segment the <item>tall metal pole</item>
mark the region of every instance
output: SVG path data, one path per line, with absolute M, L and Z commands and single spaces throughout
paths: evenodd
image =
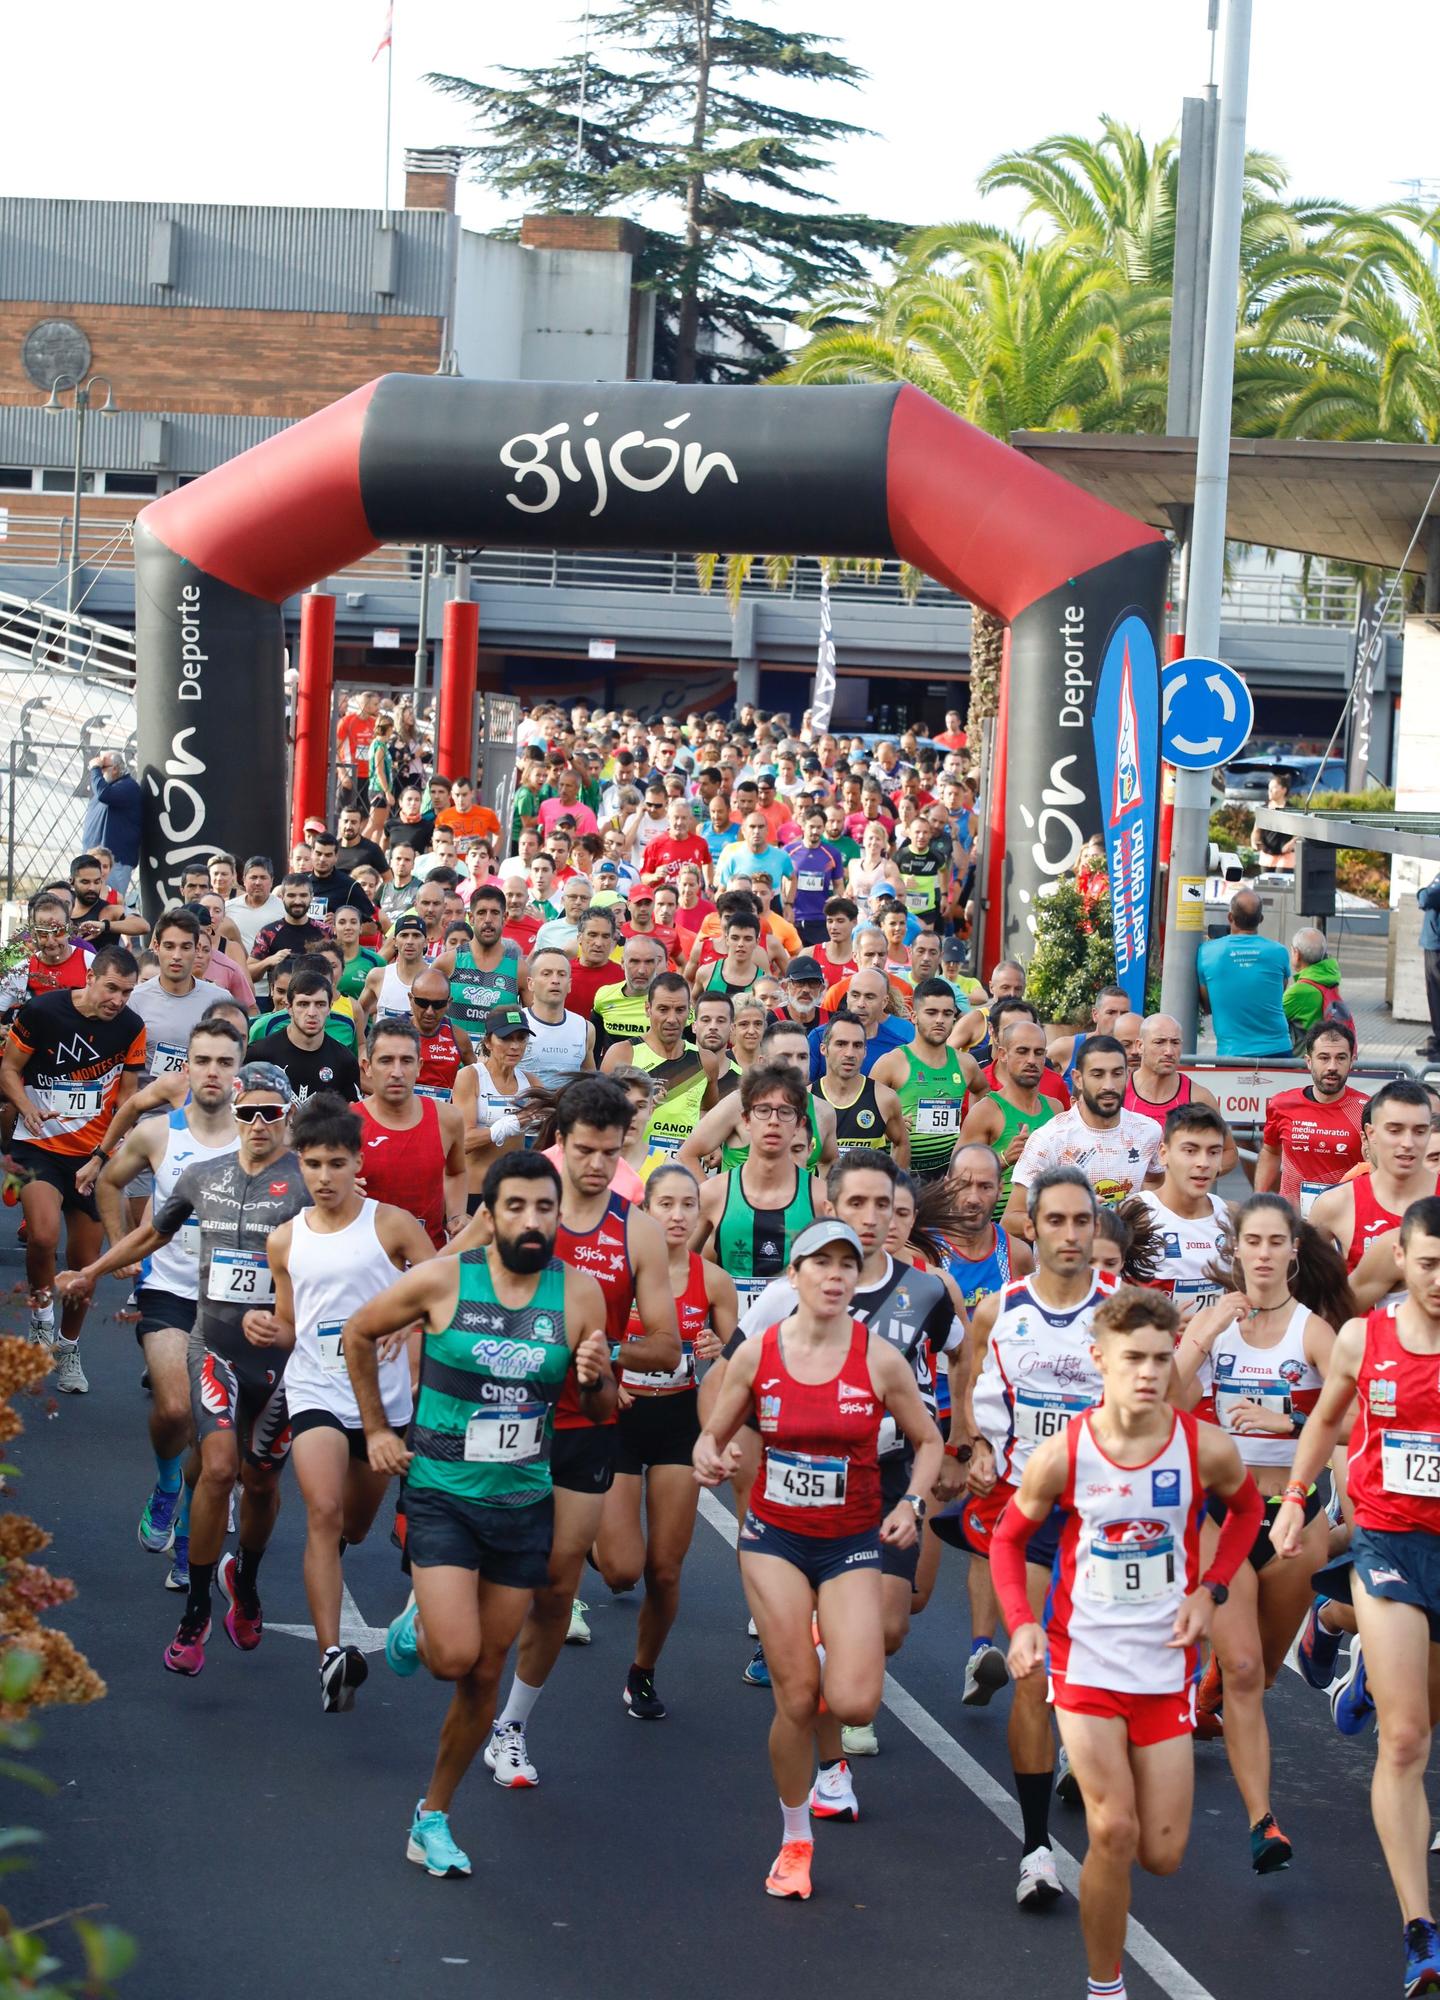
M 429 543 L 422 546 L 422 568 L 419 594 L 417 643 L 414 658 L 413 693 L 417 716 L 426 685 L 428 661 L 428 613 L 431 569 L 434 551 Z
M 1212 245 L 1209 274 L 1194 508 L 1190 531 L 1186 623 L 1187 653 L 1214 657 L 1219 644 L 1237 313 L 1252 0 L 1228 0 L 1216 159 Z M 1186 1048 L 1194 1049 L 1198 1025 L 1196 959 L 1202 933 L 1178 929 L 1177 908 L 1180 879 L 1205 875 L 1209 835 L 1210 773 L 1177 772 L 1165 960 L 1162 979 L 1162 1007 L 1179 1021 Z
M 76 593 L 82 501 L 84 428 L 89 395 L 84 384 L 75 384 L 74 458 L 70 560 L 67 577 L 65 610 L 67 617 L 73 615 Z

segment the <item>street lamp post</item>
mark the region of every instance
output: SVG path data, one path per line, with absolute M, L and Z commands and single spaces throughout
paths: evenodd
M 74 391 L 74 459 L 71 536 L 66 591 L 66 616 L 73 616 L 76 593 L 84 468 L 84 433 L 86 416 L 90 408 L 93 393 L 103 383 L 105 398 L 97 413 L 106 417 L 115 413 L 112 385 L 106 376 L 93 375 L 83 381 L 62 373 L 54 378 L 49 398 L 44 406 L 47 411 L 59 412 L 64 406 L 59 397 L 66 391 Z

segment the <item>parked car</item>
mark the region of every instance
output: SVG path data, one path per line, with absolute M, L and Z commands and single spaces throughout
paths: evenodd
M 1256 806 L 1266 802 L 1269 780 L 1276 775 L 1289 778 L 1293 798 L 1300 800 L 1309 792 L 1319 770 L 1318 791 L 1345 790 L 1347 776 L 1345 762 L 1336 756 L 1323 760 L 1314 754 L 1283 757 L 1238 757 L 1215 775 L 1226 803 Z

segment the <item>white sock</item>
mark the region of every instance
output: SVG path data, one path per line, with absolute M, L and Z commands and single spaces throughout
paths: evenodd
M 783 1841 L 787 1843 L 795 1841 L 810 1843 L 813 1839 L 809 1807 L 808 1803 L 792 1807 L 781 1801 L 783 1824 Z
M 542 1691 L 542 1687 L 533 1687 L 523 1682 L 517 1673 L 512 1681 L 511 1689 L 503 1710 L 496 1720 L 496 1726 L 501 1727 L 511 1724 L 525 1725 Z
M 1097 1980 L 1092 1977 L 1087 1982 L 1087 2000 L 1126 2000 L 1123 1971 L 1112 1980 Z

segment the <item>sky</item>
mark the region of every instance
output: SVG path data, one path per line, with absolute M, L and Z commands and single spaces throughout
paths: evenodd
M 0 24 L 7 85 L 0 190 L 9 195 L 378 207 L 384 170 L 385 58 L 372 60 L 385 23 L 385 0 L 248 0 L 240 8 L 208 0 L 68 0 L 61 27 L 45 7 L 6 6 Z M 846 141 L 823 187 L 841 207 L 923 224 L 981 217 L 1010 225 L 1019 217 L 1015 196 L 976 197 L 975 179 L 995 156 L 1057 131 L 1091 131 L 1105 111 L 1157 138 L 1178 125 L 1180 99 L 1203 89 L 1211 61 L 1204 0 L 910 0 L 885 8 L 869 0 L 748 0 L 755 17 L 828 33 L 869 78 L 859 89 L 812 92 L 816 109 L 870 128 L 873 136 Z M 1440 7 L 1424 0 L 1254 0 L 1248 141 L 1281 157 L 1292 172 L 1292 191 L 1371 205 L 1400 197 L 1407 179 L 1440 175 L 1433 92 L 1440 47 Z M 482 78 L 497 65 L 552 61 L 579 39 L 583 0 L 394 0 L 393 199 L 401 199 L 403 147 L 465 140 L 465 112 L 424 85 L 427 70 Z M 461 186 L 461 215 L 476 229 L 516 219 L 485 188 Z

